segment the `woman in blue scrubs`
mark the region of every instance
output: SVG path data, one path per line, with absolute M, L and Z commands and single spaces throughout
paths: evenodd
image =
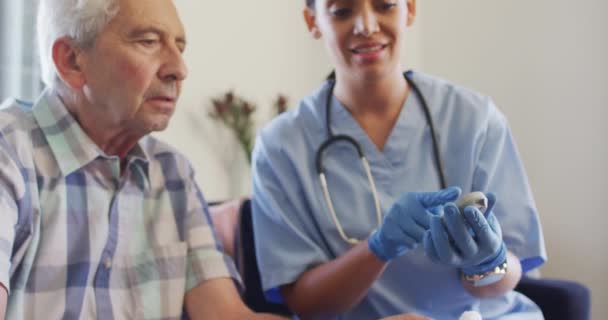
M 419 72 L 411 72 L 407 81 L 403 73 L 402 42 L 416 15 L 416 0 L 307 0 L 304 15 L 311 36 L 323 41 L 334 64 L 335 78 L 324 83 L 294 109 L 279 117 L 259 133 L 253 156 L 253 214 L 258 260 L 264 289 L 268 299 L 285 304 L 302 318 L 327 319 L 373 319 L 406 313 L 404 319 L 419 319 L 423 316 L 439 319 L 456 319 L 465 311 L 477 311 L 486 319 L 542 319 L 542 313 L 532 301 L 513 290 L 522 274 L 541 265 L 546 259 L 541 227 L 526 175 L 505 117 L 488 97 Z M 328 202 L 316 169 L 316 153 L 329 136 L 348 135 L 359 144 L 371 168 L 371 183 L 352 144 L 344 141 L 334 143 L 322 152 L 321 160 L 331 198 Z M 488 196 L 489 204 L 485 214 L 469 206 L 462 213 L 453 205 L 461 192 L 482 191 Z M 437 149 L 449 188 L 442 188 L 429 122 L 424 112 L 423 101 L 427 104 L 437 137 Z M 377 191 L 378 211 L 373 195 Z

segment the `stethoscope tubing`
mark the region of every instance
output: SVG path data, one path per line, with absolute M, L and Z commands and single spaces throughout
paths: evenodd
M 318 174 L 324 173 L 324 169 L 322 165 L 322 156 L 325 150 L 335 143 L 341 141 L 351 144 L 356 150 L 359 157 L 365 157 L 360 145 L 355 139 L 347 135 L 334 135 L 331 129 L 331 114 L 330 110 L 333 91 L 335 84 L 335 79 L 329 78 L 329 87 L 325 103 L 327 139 L 321 145 L 317 150 L 315 156 L 315 165 Z M 419 99 L 421 103 L 425 118 L 430 129 L 433 147 L 433 155 L 436 168 L 438 173 L 440 185 L 442 189 L 447 187 L 447 180 L 443 164 L 439 150 L 439 145 L 437 132 L 434 121 L 429 109 L 428 104 L 421 91 L 412 78 L 414 72 L 409 70 L 404 73 L 404 77 L 416 95 Z
M 372 194 L 376 212 L 378 226 L 381 226 L 382 214 L 377 191 L 368 161 L 365 156 L 360 144 L 351 136 L 343 134 L 334 135 L 330 127 L 331 121 L 331 114 L 330 110 L 335 80 L 330 77 L 328 91 L 325 104 L 326 118 L 327 138 L 318 148 L 315 155 L 315 166 L 320 180 L 324 198 L 334 224 L 341 238 L 348 243 L 352 245 L 356 244 L 362 240 L 347 236 L 343 229 L 335 211 L 325 175 L 322 158 L 325 151 L 335 143 L 340 142 L 345 142 L 353 146 L 356 150 L 362 164 L 363 168 L 366 173 Z M 433 151 L 435 163 L 438 173 L 440 184 L 442 188 L 447 188 L 447 181 L 440 155 L 438 139 L 435 126 L 426 100 L 412 78 L 413 73 L 411 70 L 404 73 L 404 77 L 409 85 L 420 100 L 425 117 L 430 129 L 433 147 Z M 325 244 L 332 253 L 325 236 L 322 236 Z M 316 220 L 317 219 L 313 219 L 317 228 L 321 231 Z

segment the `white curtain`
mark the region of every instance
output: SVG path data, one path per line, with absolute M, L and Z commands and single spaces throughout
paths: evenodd
M 44 87 L 41 80 L 35 35 L 36 28 L 35 24 L 37 0 L 0 0 L 0 101 L 12 97 L 28 101 L 34 101 Z

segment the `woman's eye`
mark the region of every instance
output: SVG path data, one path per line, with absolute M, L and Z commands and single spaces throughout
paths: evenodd
M 384 10 L 389 10 L 393 8 L 397 5 L 395 2 L 388 2 L 381 4 L 381 9 Z
M 335 17 L 341 18 L 349 16 L 351 13 L 351 9 L 347 8 L 342 8 L 338 9 L 335 9 L 331 11 L 331 15 Z

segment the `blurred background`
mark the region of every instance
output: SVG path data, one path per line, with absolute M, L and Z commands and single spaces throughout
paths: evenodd
M 581 281 L 592 290 L 592 319 L 608 319 L 608 277 L 605 271 L 608 266 L 608 211 L 602 202 L 608 191 L 608 18 L 608 0 L 580 0 L 492 1 L 484 0 L 428 1 L 418 1 L 418 17 L 408 36 L 404 58 L 407 67 L 439 76 L 491 96 L 508 118 L 529 177 L 543 224 L 549 260 L 541 270 L 543 276 Z M 230 89 L 258 107 L 251 115 L 256 129 L 266 124 L 275 114 L 273 103 L 279 92 L 289 97 L 291 106 L 319 85 L 331 68 L 321 42 L 315 41 L 308 35 L 301 16 L 304 0 L 220 1 L 175 0 L 188 34 L 188 47 L 185 58 L 190 70 L 177 111 L 168 130 L 156 135 L 175 146 L 190 158 L 197 172 L 197 179 L 208 200 L 222 200 L 250 195 L 250 167 L 232 131 L 208 115 L 214 108 L 210 99 L 220 97 Z M 32 101 L 41 90 L 33 36 L 35 0 L 0 0 L 0 100 L 10 96 Z

